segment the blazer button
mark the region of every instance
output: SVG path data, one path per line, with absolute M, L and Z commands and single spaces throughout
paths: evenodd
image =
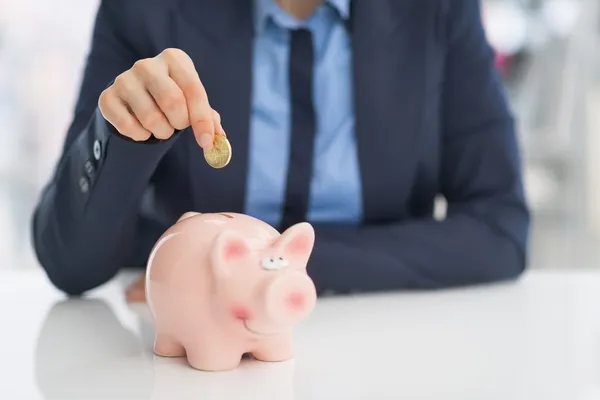
M 93 152 L 94 158 L 98 161 L 100 160 L 102 153 L 101 145 L 99 141 L 100 140 L 95 140 L 94 144 L 93 145 Z
M 81 177 L 79 181 L 79 186 L 82 193 L 87 193 L 89 190 L 89 184 L 88 180 L 84 177 Z
M 84 167 L 86 174 L 89 179 L 93 179 L 94 173 L 94 166 L 92 162 L 93 161 L 88 160 L 84 165 Z

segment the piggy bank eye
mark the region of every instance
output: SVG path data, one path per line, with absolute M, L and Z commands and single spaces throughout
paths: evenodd
M 261 265 L 264 269 L 269 270 L 278 270 L 286 267 L 290 264 L 287 260 L 282 257 L 274 257 L 270 256 L 272 257 L 267 257 L 262 260 Z
M 274 270 L 278 269 L 278 265 L 277 261 L 275 257 L 267 257 L 262 260 L 261 265 L 264 269 L 269 270 Z

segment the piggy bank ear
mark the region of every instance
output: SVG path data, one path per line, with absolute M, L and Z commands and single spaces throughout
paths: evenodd
M 245 260 L 250 255 L 251 249 L 244 237 L 232 231 L 224 231 L 218 235 L 211 251 L 212 252 L 211 257 L 212 267 L 219 276 L 229 276 L 232 272 L 233 266 L 238 263 Z
M 286 258 L 296 260 L 304 264 L 308 262 L 313 249 L 315 238 L 315 233 L 313 228 L 309 223 L 303 222 L 292 226 L 285 231 L 277 241 L 276 245 Z

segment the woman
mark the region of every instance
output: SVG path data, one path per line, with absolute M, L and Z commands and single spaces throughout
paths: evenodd
M 342 292 L 438 288 L 516 279 L 526 267 L 529 214 L 522 187 L 521 167 L 512 118 L 494 66 L 494 56 L 482 29 L 479 0 L 376 1 L 364 0 L 249 0 L 101 1 L 76 110 L 56 172 L 42 194 L 33 219 L 35 252 L 53 284 L 69 295 L 79 295 L 110 280 L 123 266 L 144 265 L 153 244 L 163 231 L 187 211 L 207 212 L 224 211 L 248 213 L 282 229 L 304 219 L 315 226 L 316 243 L 307 269 L 319 291 Z M 217 139 L 227 137 L 234 153 L 227 167 L 215 170 L 206 164 L 202 151 L 210 151 Z M 434 200 L 441 194 L 448 203 L 446 219 L 438 220 L 433 217 Z M 129 291 L 132 299 L 144 294 L 140 283 Z

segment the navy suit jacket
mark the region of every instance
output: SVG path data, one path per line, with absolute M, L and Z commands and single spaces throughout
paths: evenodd
M 438 288 L 515 279 L 526 269 L 530 216 L 523 192 L 520 158 L 511 114 L 493 63 L 494 55 L 484 36 L 478 0 L 353 0 L 349 26 L 352 40 L 356 127 L 363 193 L 364 218 L 359 227 L 315 224 L 316 244 L 307 269 L 318 289 L 340 292 Z M 33 240 L 36 254 L 53 285 L 70 295 L 79 295 L 108 281 L 124 266 L 144 265 L 153 244 L 162 232 L 186 211 L 213 212 L 243 212 L 247 171 L 253 37 L 252 1 L 246 0 L 102 0 L 97 16 L 91 47 L 75 112 L 57 168 L 42 194 L 33 217 Z M 229 167 L 215 171 L 206 164 L 189 128 L 167 142 L 140 144 L 123 139 L 102 117 L 97 108 L 99 96 L 115 77 L 131 67 L 136 60 L 155 56 L 166 48 L 180 48 L 190 55 L 207 90 L 212 107 L 219 110 L 235 153 Z M 432 217 L 435 196 L 441 194 L 448 202 L 447 218 L 439 222 Z

